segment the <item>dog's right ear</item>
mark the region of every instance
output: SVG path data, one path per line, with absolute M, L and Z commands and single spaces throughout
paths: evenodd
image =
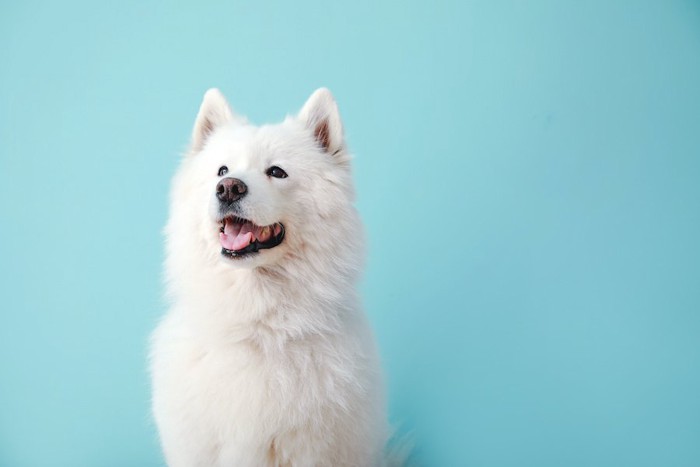
M 193 130 L 191 141 L 191 148 L 193 152 L 197 152 L 201 150 L 208 138 L 216 128 L 223 124 L 241 119 L 234 115 L 226 99 L 220 91 L 215 88 L 211 88 L 205 94 L 197 116 Z
M 326 152 L 330 154 L 336 154 L 344 147 L 344 140 L 342 123 L 336 102 L 333 96 L 329 90 L 325 88 L 319 88 L 311 95 L 299 113 L 299 118 L 313 134 L 319 146 Z

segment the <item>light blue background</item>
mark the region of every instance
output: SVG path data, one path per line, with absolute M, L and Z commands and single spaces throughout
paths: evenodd
M 276 121 L 297 110 L 316 87 L 329 86 L 337 97 L 354 153 L 359 202 L 371 245 L 363 296 L 379 341 L 388 378 L 392 418 L 416 433 L 416 459 L 428 466 L 611 466 L 700 466 L 700 4 L 696 1 L 510 2 L 192 2 L 188 5 L 162 2 L 4 2 L 0 10 L 0 461 L 2 467 L 103 467 L 158 466 L 162 463 L 149 414 L 146 339 L 163 310 L 160 277 L 167 188 L 205 89 L 220 86 L 235 108 L 257 122 Z

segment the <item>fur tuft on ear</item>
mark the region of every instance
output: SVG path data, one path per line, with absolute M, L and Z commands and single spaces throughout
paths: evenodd
M 226 99 L 220 91 L 215 88 L 211 88 L 205 94 L 196 119 L 192 135 L 191 147 L 194 152 L 201 150 L 207 139 L 215 129 L 221 125 L 238 119 L 233 113 Z
M 337 105 L 330 91 L 325 88 L 320 88 L 311 95 L 299 113 L 298 118 L 312 131 L 314 136 L 320 147 L 330 154 L 334 154 L 343 148 L 344 140 L 342 124 Z

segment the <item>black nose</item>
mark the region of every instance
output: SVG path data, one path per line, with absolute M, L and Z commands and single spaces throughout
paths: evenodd
M 228 177 L 221 180 L 218 184 L 216 190 L 217 198 L 223 203 L 230 204 L 242 198 L 247 192 L 247 187 L 245 183 L 239 179 Z

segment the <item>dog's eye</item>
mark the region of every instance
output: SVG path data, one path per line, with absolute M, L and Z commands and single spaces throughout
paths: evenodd
M 267 175 L 272 177 L 279 178 L 284 178 L 288 177 L 287 173 L 282 169 L 281 168 L 276 166 L 271 166 L 273 167 L 268 168 L 266 172 Z
M 227 166 L 221 166 L 218 171 L 218 176 L 222 176 L 228 173 L 228 169 Z

